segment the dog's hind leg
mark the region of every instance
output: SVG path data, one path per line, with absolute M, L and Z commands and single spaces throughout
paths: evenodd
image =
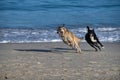
M 77 52 L 81 53 L 81 49 L 78 45 L 78 51 Z
M 101 52 L 101 50 L 100 46 L 96 43 L 93 44 L 96 46 Z
M 104 48 L 104 47 L 100 41 L 98 39 L 97 41 L 102 48 Z
M 79 45 L 75 43 L 75 48 L 77 53 L 81 53 L 81 49 Z
M 76 46 L 75 47 L 77 53 L 81 53 L 81 51 L 80 47 Z

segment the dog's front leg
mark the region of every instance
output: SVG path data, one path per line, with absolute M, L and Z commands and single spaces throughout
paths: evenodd
M 79 45 L 80 44 L 78 44 L 74 41 L 75 42 L 74 45 L 77 53 L 81 53 L 81 49 Z
M 81 49 L 78 45 L 77 48 L 77 53 L 81 53 Z
M 71 48 L 74 49 L 74 43 L 70 37 L 67 38 L 67 39 L 69 43 L 69 46 L 73 47 Z
M 90 43 L 88 44 L 96 50 L 94 51 L 98 51 L 95 45 Z

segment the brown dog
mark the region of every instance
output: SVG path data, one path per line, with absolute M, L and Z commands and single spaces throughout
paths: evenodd
M 73 33 L 63 26 L 59 26 L 61 27 L 58 27 L 57 32 L 62 39 L 64 43 L 75 49 L 76 49 L 77 52 L 81 53 L 81 49 L 79 45 L 79 44 L 83 38 L 79 38 L 73 34 Z

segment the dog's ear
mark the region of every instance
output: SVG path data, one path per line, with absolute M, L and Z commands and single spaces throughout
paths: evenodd
M 93 33 L 95 33 L 94 29 L 92 29 Z
M 88 32 L 90 30 L 88 25 L 87 28 Z
M 96 34 L 93 28 L 92 32 L 93 31 L 94 36 L 96 36 Z
M 67 27 L 65 28 L 67 32 L 69 31 Z
M 62 28 L 66 31 L 68 29 L 65 27 Z
M 66 31 L 69 32 L 69 31 L 66 27 Z

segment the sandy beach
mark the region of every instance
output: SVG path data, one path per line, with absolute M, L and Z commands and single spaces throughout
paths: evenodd
M 103 43 L 105 47 L 106 48 L 101 51 L 95 52 L 93 48 L 92 48 L 86 43 L 81 43 L 82 54 L 77 53 L 68 46 L 61 42 L 45 42 L 41 43 L 1 43 L 0 46 L 0 80 L 120 80 L 120 43 L 115 42 L 113 43 Z

